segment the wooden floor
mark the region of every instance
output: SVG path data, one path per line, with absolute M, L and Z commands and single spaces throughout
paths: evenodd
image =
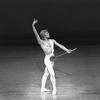
M 52 86 L 48 76 L 48 79 L 46 85 L 47 88 L 50 89 L 50 92 L 41 93 L 40 91 L 41 81 L 44 69 L 43 59 L 44 55 L 40 47 L 33 46 L 19 46 L 3 47 L 4 46 L 0 47 L 0 100 L 100 100 L 100 51 L 100 47 L 98 46 L 78 46 L 78 49 L 74 52 L 70 54 L 66 55 L 63 56 L 56 60 L 55 63 L 54 69 L 56 73 L 57 89 L 57 94 L 56 96 L 52 96 Z M 57 49 L 55 53 L 55 54 L 59 54 L 63 52 L 58 49 Z M 73 48 L 75 47 L 70 47 Z

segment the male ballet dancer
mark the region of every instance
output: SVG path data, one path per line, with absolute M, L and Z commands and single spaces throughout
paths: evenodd
M 44 74 L 42 78 L 41 87 L 41 92 L 44 92 L 49 91 L 49 90 L 45 88 L 46 81 L 49 74 L 50 74 L 50 79 L 53 87 L 53 91 L 52 94 L 55 95 L 56 95 L 57 90 L 56 85 L 55 73 L 53 68 L 54 64 L 54 61 L 50 61 L 50 57 L 53 56 L 54 56 L 54 43 L 56 45 L 68 53 L 71 53 L 73 51 L 69 49 L 68 49 L 64 46 L 60 44 L 53 39 L 49 39 L 50 37 L 50 36 L 47 30 L 43 30 L 40 32 L 40 36 L 39 36 L 37 31 L 35 27 L 35 24 L 38 22 L 35 18 L 32 24 L 33 30 L 39 45 L 40 45 L 43 50 L 45 54 L 44 63 L 46 67 L 45 68 Z M 41 35 L 41 39 L 40 37 Z

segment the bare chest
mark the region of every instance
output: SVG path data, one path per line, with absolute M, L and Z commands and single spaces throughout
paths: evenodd
M 40 46 L 43 48 L 43 50 L 47 50 L 51 49 L 51 45 L 48 41 L 48 43 L 45 43 Z
M 46 42 L 44 42 L 41 46 L 41 47 L 45 53 L 45 54 L 49 54 L 53 53 L 54 49 L 53 51 L 53 43 L 50 41 Z

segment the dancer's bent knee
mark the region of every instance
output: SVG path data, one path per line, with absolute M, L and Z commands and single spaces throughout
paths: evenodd
M 42 75 L 45 77 L 47 77 L 49 76 L 49 73 L 47 74 Z

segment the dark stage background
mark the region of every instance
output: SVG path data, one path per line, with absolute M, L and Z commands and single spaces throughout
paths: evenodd
M 54 38 L 59 41 L 63 44 L 69 44 L 67 45 L 74 44 L 100 44 L 100 12 L 99 14 L 100 8 L 100 1 L 98 0 L 0 0 L 0 44 L 2 45 L 7 44 L 30 45 L 37 45 L 36 41 L 37 42 L 33 32 L 32 29 L 32 20 L 33 22 L 34 18 L 37 18 L 39 22 L 37 23 L 36 27 L 39 33 L 41 30 L 46 28 L 51 34 L 51 38 Z
M 34 100 L 43 100 L 45 99 L 41 99 L 40 91 L 41 81 L 45 66 L 43 60 L 45 55 L 44 55 L 43 51 L 38 44 L 33 32 L 32 27 L 32 23 L 34 18 L 38 19 L 38 23 L 36 25 L 37 31 L 39 32 L 43 29 L 47 29 L 50 33 L 52 38 L 56 39 L 59 43 L 63 44 L 69 49 L 77 48 L 78 49 L 70 54 L 64 55 L 58 58 L 55 62 L 54 69 L 56 73 L 57 85 L 57 96 L 58 96 L 56 100 L 71 100 L 100 100 L 100 27 L 100 0 L 0 0 L 0 100 Z M 59 48 L 55 48 L 55 55 L 61 54 L 65 52 Z M 47 86 L 48 89 L 52 90 L 52 86 L 48 77 Z M 46 100 L 50 100 L 51 92 L 50 92 Z M 59 98 L 61 95 L 61 99 Z

